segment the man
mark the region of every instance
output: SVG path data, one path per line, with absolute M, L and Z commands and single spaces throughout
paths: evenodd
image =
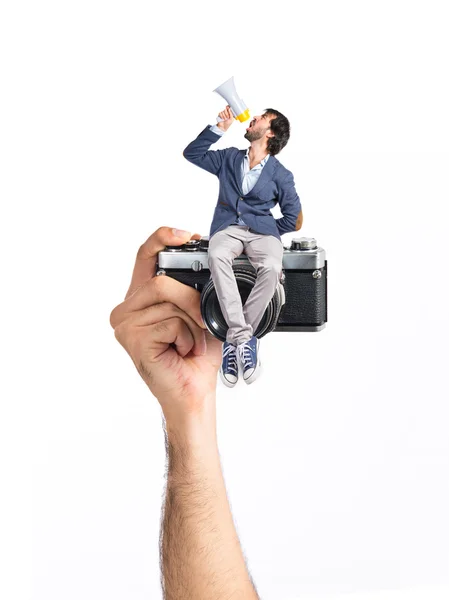
M 168 276 L 155 276 L 157 255 L 167 245 L 181 245 L 192 239 L 199 239 L 201 235 L 162 227 L 151 235 L 138 251 L 130 285 L 124 301 L 111 311 L 110 320 L 116 337 L 130 355 L 141 376 L 159 402 L 163 413 L 168 464 L 165 506 L 161 522 L 160 551 L 161 580 L 165 600 L 226 600 L 233 598 L 243 600 L 259 600 L 252 578 L 248 572 L 228 501 L 218 450 L 216 426 L 216 395 L 217 374 L 221 361 L 221 342 L 208 332 L 202 320 L 200 306 L 200 292 Z
M 226 340 L 223 345 L 220 376 L 224 384 L 229 387 L 235 386 L 239 377 L 238 359 L 241 363 L 244 381 L 250 385 L 260 374 L 259 339 L 254 335 L 277 286 L 282 268 L 283 250 L 281 234 L 299 230 L 302 224 L 302 208 L 295 186 L 293 176 L 275 157 L 287 143 L 290 135 L 290 125 L 286 117 L 275 109 L 265 109 L 265 114 L 252 118 L 244 136 L 251 144 L 247 151 L 232 147 L 224 150 L 209 151 L 209 147 L 220 138 L 235 121 L 229 105 L 219 115 L 222 120 L 216 125 L 208 126 L 185 149 L 183 153 L 186 159 L 218 177 L 220 183 L 219 194 L 209 235 L 209 267 L 223 315 L 228 326 Z M 233 262 L 244 251 L 257 273 L 256 282 L 243 307 L 236 279 L 232 267 Z M 270 210 L 278 201 L 283 216 L 275 220 Z

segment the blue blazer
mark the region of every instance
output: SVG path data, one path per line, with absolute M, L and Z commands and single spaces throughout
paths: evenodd
M 210 238 L 217 232 L 227 227 L 236 221 L 237 215 L 241 217 L 253 232 L 275 236 L 281 241 L 281 235 L 295 230 L 296 221 L 301 209 L 300 199 L 296 191 L 292 173 L 281 164 L 274 155 L 270 155 L 255 186 L 245 195 L 242 190 L 241 167 L 246 151 L 233 147 L 221 150 L 209 151 L 209 147 L 222 137 L 210 130 L 208 125 L 183 151 L 184 157 L 194 164 L 217 176 L 219 180 L 219 195 L 209 233 Z M 283 217 L 275 219 L 270 210 L 278 201 Z

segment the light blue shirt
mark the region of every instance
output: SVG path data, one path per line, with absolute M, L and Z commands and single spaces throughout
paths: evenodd
M 241 176 L 242 178 L 242 188 L 243 194 L 247 194 L 256 184 L 261 174 L 262 170 L 271 155 L 268 153 L 262 161 L 251 169 L 250 170 L 249 151 L 249 147 L 242 162 Z M 216 125 L 211 125 L 210 130 L 219 135 L 222 136 L 225 132 Z M 241 225 L 246 225 L 242 218 L 238 217 L 234 223 Z

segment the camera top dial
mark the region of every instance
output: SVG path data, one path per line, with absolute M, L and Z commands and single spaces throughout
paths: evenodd
M 312 250 L 317 248 L 317 243 L 315 238 L 305 237 L 298 238 L 293 238 L 291 242 L 290 250 L 295 250 L 299 251 L 304 250 Z

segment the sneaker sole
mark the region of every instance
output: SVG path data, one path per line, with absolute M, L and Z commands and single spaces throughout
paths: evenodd
M 246 384 L 250 384 L 256 380 L 260 375 L 262 372 L 262 364 L 260 360 L 259 361 L 257 366 L 255 369 L 251 375 L 251 376 L 244 380 Z
M 224 385 L 231 388 L 235 386 L 238 382 L 238 377 L 234 383 L 226 379 L 221 370 L 220 371 L 220 378 Z

